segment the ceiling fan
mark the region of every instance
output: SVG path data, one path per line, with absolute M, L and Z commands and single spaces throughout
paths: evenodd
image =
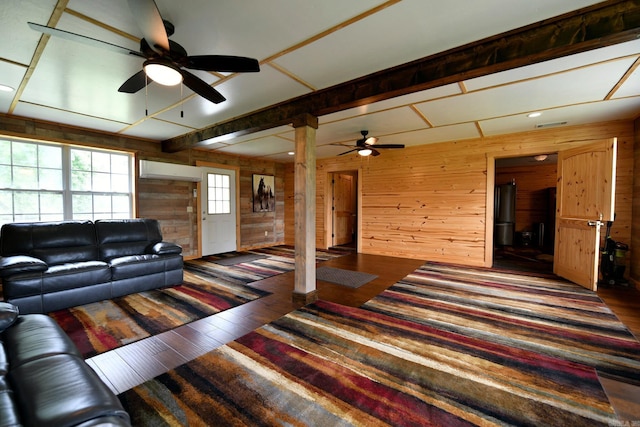
M 357 151 L 359 155 L 364 156 L 377 156 L 381 153 L 376 149 L 386 149 L 390 148 L 393 149 L 406 147 L 402 144 L 376 144 L 378 138 L 372 137 L 367 137 L 369 131 L 365 130 L 361 131 L 362 138 L 356 141 L 356 147 L 338 155 L 342 155 Z
M 154 0 L 128 0 L 129 6 L 143 36 L 140 42 L 140 52 L 89 37 L 30 22 L 28 24 L 32 29 L 47 34 L 107 49 L 128 55 L 134 55 L 145 59 L 142 70 L 132 76 L 121 85 L 118 92 L 135 93 L 147 86 L 150 79 L 164 85 L 176 85 L 182 82 L 197 94 L 214 103 L 224 102 L 226 98 L 219 92 L 200 78 L 189 72 L 184 68 L 207 71 L 230 72 L 260 72 L 258 61 L 253 58 L 223 55 L 203 55 L 189 56 L 184 48 L 177 43 L 168 39 L 174 32 L 174 26 L 169 22 L 162 19 Z

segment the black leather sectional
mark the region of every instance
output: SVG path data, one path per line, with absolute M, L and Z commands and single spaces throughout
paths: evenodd
M 85 363 L 76 347 L 52 318 L 42 314 L 19 315 L 16 307 L 0 301 L 0 427 L 29 426 L 76 426 L 80 427 L 101 426 L 130 426 L 129 416 L 114 393 L 105 385 L 94 371 Z
M 0 275 L 4 300 L 18 307 L 21 314 L 34 313 L 44 313 L 143 291 L 182 283 L 183 276 L 182 248 L 174 243 L 164 242 L 158 221 L 153 219 L 127 219 L 123 220 L 76 221 L 4 224 L 0 232 Z

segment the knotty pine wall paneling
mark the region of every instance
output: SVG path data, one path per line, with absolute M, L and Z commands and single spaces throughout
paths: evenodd
M 326 175 L 332 171 L 361 169 L 361 188 L 362 214 L 360 235 L 363 253 L 405 257 L 478 266 L 484 266 L 487 208 L 487 158 L 520 156 L 555 152 L 580 145 L 587 141 L 618 136 L 618 153 L 616 199 L 617 220 L 612 230 L 613 239 L 629 243 L 631 236 L 631 208 L 633 181 L 633 121 L 614 121 L 598 124 L 531 131 L 523 133 L 415 146 L 399 150 L 386 150 L 376 158 L 363 158 L 356 155 L 317 160 L 317 199 L 316 246 L 328 247 L 324 234 L 326 211 Z M 285 215 L 289 219 L 292 208 L 292 184 L 284 184 L 287 189 Z M 285 242 L 292 242 L 291 227 L 287 224 Z M 285 177 L 289 182 L 292 178 L 292 167 L 288 167 Z

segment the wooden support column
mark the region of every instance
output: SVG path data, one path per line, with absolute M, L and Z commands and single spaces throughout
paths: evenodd
M 315 243 L 316 183 L 316 130 L 318 126 L 317 117 L 305 113 L 292 122 L 295 129 L 295 178 L 294 201 L 295 235 L 295 283 L 293 295 L 293 301 L 307 304 L 317 300 L 316 283 L 316 247 Z

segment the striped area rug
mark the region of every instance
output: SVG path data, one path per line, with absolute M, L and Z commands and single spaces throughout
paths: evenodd
M 255 425 L 327 426 L 418 425 L 459 426 L 467 425 L 574 426 L 620 425 L 598 378 L 599 373 L 632 381 L 638 376 L 639 344 L 599 299 L 592 293 L 565 282 L 441 265 L 427 264 L 360 308 L 352 308 L 321 301 L 298 310 L 239 339 L 120 395 L 135 425 Z
M 142 292 L 49 313 L 69 336 L 86 359 L 90 357 L 138 340 L 152 336 L 205 317 L 209 316 L 270 294 L 269 292 L 238 284 L 230 283 L 189 271 L 185 271 L 183 284 L 172 287 Z
M 198 259 L 185 261 L 185 269 L 206 274 L 231 283 L 246 284 L 295 270 L 295 249 L 291 246 L 282 245 L 273 247 L 257 249 L 244 252 L 235 252 L 211 256 L 206 256 Z M 316 262 L 327 261 L 353 252 L 336 249 L 322 250 L 316 249 Z M 220 265 L 217 261 L 232 258 L 244 254 L 256 254 L 264 257 L 247 262 L 230 265 Z
M 364 305 L 365 309 L 498 345 L 503 345 L 596 368 L 597 374 L 640 386 L 640 343 L 596 294 L 577 285 L 557 279 L 529 277 L 486 269 L 477 269 L 432 263 L 428 263 Z

